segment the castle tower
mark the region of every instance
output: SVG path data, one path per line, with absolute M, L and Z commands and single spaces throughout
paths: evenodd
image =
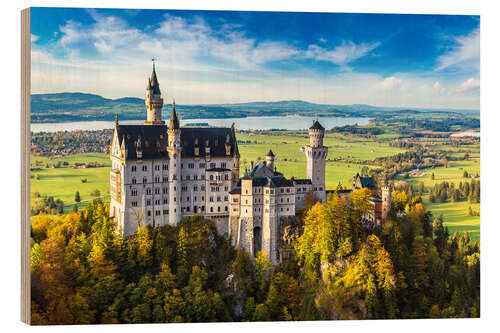
M 180 129 L 179 122 L 175 108 L 175 102 L 174 100 L 172 114 L 167 132 L 168 136 L 168 145 L 167 150 L 169 157 L 169 224 L 175 226 L 182 219 L 181 204 L 181 161 L 181 153 L 182 149 L 180 137 L 181 132 Z
M 382 191 L 382 219 L 384 222 L 387 218 L 389 214 L 391 208 L 392 192 L 392 186 L 385 181 L 384 182 L 381 189 Z
M 159 87 L 159 83 L 156 74 L 154 61 L 153 64 L 153 69 L 151 77 L 148 80 L 148 85 L 147 85 L 145 102 L 147 111 L 147 120 L 143 121 L 145 125 L 163 125 L 166 123 L 161 119 L 161 115 L 163 104 L 163 100 L 161 97 L 161 92 Z
M 269 151 L 266 156 L 265 161 L 266 161 L 266 165 L 270 170 L 274 171 L 274 162 L 275 156 L 271 149 Z
M 233 141 L 235 146 L 234 149 L 232 173 L 232 185 L 234 188 L 237 184 L 239 179 L 240 167 L 239 163 L 240 157 L 238 146 L 235 133 L 235 127 L 234 122 L 231 126 L 231 132 L 233 137 Z
M 316 120 L 309 129 L 310 144 L 302 148 L 306 155 L 307 161 L 307 178 L 310 179 L 313 185 L 313 194 L 316 200 L 323 202 L 326 202 L 325 178 L 325 165 L 328 152 L 328 147 L 323 146 L 323 141 L 325 130 L 323 126 Z

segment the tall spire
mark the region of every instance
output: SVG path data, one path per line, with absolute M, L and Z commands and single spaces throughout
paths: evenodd
M 115 127 L 118 127 L 119 123 L 118 117 L 118 113 L 115 113 Z
M 155 60 L 154 58 L 152 59 L 153 63 L 153 69 L 152 74 L 150 80 L 150 84 L 153 94 L 161 94 L 160 87 L 159 89 L 159 84 L 156 73 L 155 68 Z
M 173 130 L 178 129 L 179 129 L 179 122 L 175 107 L 175 98 L 173 101 L 172 107 L 173 107 L 169 125 L 169 129 Z
M 146 91 L 146 96 L 145 103 L 147 110 L 147 118 L 143 124 L 150 125 L 162 125 L 166 123 L 161 120 L 161 116 L 163 104 L 163 99 L 161 98 L 161 94 L 158 80 L 155 69 L 155 60 L 156 59 L 152 58 L 153 64 L 152 74 L 148 81 Z

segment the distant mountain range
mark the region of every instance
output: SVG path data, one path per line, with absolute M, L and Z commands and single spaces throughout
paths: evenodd
M 245 103 L 223 104 L 185 105 L 176 104 L 176 108 L 181 118 L 188 119 L 215 118 L 233 118 L 255 116 L 275 116 L 295 114 L 305 116 L 373 117 L 381 113 L 398 111 L 427 112 L 446 112 L 473 115 L 479 114 L 479 110 L 431 109 L 413 109 L 393 107 L 381 107 L 362 104 L 343 105 L 323 104 L 317 104 L 299 100 L 291 100 L 287 101 L 265 102 L 258 101 Z M 116 113 L 121 120 L 139 120 L 145 118 L 145 107 L 143 98 L 126 97 L 117 99 L 109 99 L 98 95 L 75 92 L 63 92 L 65 93 L 42 94 L 31 94 L 31 122 L 38 123 L 80 121 L 113 120 Z M 170 116 L 171 104 L 165 104 L 163 111 L 163 117 L 167 120 Z

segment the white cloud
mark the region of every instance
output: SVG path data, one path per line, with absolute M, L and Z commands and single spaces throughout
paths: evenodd
M 398 88 L 400 88 L 403 81 L 400 79 L 393 76 L 392 76 L 384 79 L 380 82 L 377 85 L 377 87 L 383 89 L 381 90 L 389 91 L 393 91 Z
M 457 45 L 449 51 L 438 57 L 436 70 L 443 70 L 449 68 L 454 68 L 470 70 L 479 71 L 480 55 L 480 31 L 479 27 L 466 36 L 459 36 L 453 38 Z
M 35 45 L 32 49 L 32 93 L 71 91 L 90 92 L 113 98 L 128 96 L 144 97 L 146 78 L 150 73 L 151 57 L 157 57 L 157 70 L 164 98 L 169 101 L 173 96 L 182 104 L 229 103 L 262 100 L 273 101 L 277 100 L 300 99 L 320 103 L 343 104 L 368 104 L 384 106 L 479 108 L 479 99 L 477 94 L 466 93 L 465 89 L 473 86 L 474 81 L 453 83 L 439 78 L 439 72 L 433 72 L 424 79 L 414 75 L 399 73 L 387 77 L 370 73 L 343 72 L 336 74 L 319 73 L 311 69 L 301 68 L 286 72 L 263 67 L 268 62 L 304 58 L 327 61 L 337 65 L 344 69 L 355 60 L 368 55 L 380 43 L 365 43 L 357 44 L 347 41 L 332 49 L 313 45 L 301 50 L 290 44 L 279 40 L 260 42 L 248 37 L 239 25 L 226 25 L 216 31 L 200 19 L 187 20 L 172 16 L 166 16 L 162 23 L 146 33 L 131 27 L 123 20 L 93 13 L 94 24 L 84 27 L 79 23 L 70 21 L 60 27 L 61 37 L 58 43 L 45 48 Z M 95 50 L 99 56 L 84 54 L 89 49 Z
M 39 39 L 39 36 L 32 34 L 31 35 L 31 42 L 34 43 Z
M 377 42 L 373 43 L 364 43 L 356 44 L 351 41 L 347 42 L 345 40 L 342 44 L 336 47 L 332 50 L 328 50 L 319 46 L 315 45 L 310 45 L 308 49 L 304 55 L 307 58 L 312 58 L 318 60 L 328 61 L 340 66 L 344 66 L 354 61 L 367 55 L 371 51 L 378 47 L 381 44 Z
M 480 83 L 479 79 L 474 78 L 470 78 L 465 81 L 461 83 L 458 89 L 459 92 L 466 92 L 475 90 L 480 88 Z

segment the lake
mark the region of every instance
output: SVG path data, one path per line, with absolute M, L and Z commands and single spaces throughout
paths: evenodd
M 192 124 L 206 123 L 210 126 L 221 127 L 230 127 L 232 123 L 235 123 L 235 127 L 242 130 L 255 129 L 267 130 L 272 129 L 301 130 L 309 128 L 312 124 L 313 120 L 318 119 L 321 124 L 327 129 L 349 125 L 364 125 L 368 124 L 371 118 L 343 117 L 321 117 L 317 118 L 313 117 L 293 116 L 270 116 L 266 117 L 257 117 L 213 119 L 188 119 L 180 121 L 181 126 Z M 50 123 L 43 123 L 31 124 L 31 132 L 37 133 L 40 132 L 50 132 L 80 130 L 95 130 L 110 129 L 114 127 L 114 121 L 91 121 L 87 122 L 72 122 Z M 143 120 L 130 120 L 126 121 L 120 121 L 120 124 L 127 125 L 142 124 Z M 166 120 L 167 125 L 169 120 Z

